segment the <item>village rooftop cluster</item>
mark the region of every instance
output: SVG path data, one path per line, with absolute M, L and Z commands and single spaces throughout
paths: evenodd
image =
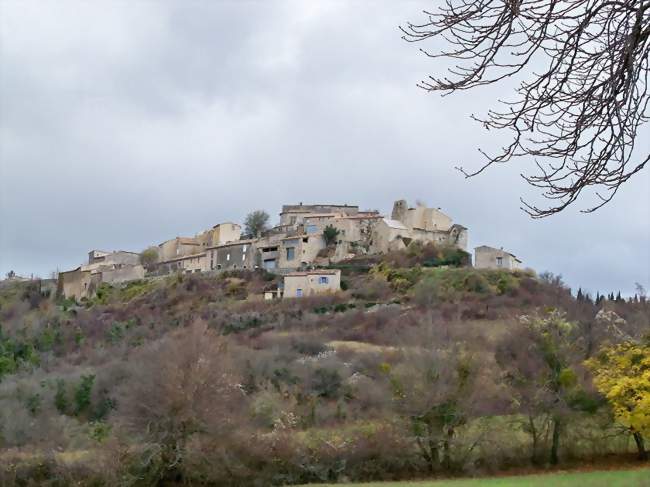
M 340 271 L 330 268 L 338 262 L 364 255 L 376 255 L 406 248 L 411 242 L 432 243 L 468 251 L 468 228 L 456 223 L 438 208 L 430 208 L 423 205 L 409 206 L 405 200 L 399 200 L 394 203 L 390 219 L 376 211 L 361 211 L 357 205 L 318 204 L 283 205 L 278 224 L 256 236 L 242 235 L 242 226 L 231 222 L 220 223 L 192 237 L 174 237 L 155 246 L 155 262 L 144 263 L 139 253 L 120 251 L 109 252 L 92 249 L 88 255 L 88 262 L 73 270 L 59 273 L 58 293 L 66 297 L 79 299 L 91 296 L 101 283 L 117 284 L 149 277 L 162 276 L 174 273 L 199 273 L 262 269 L 284 276 L 284 287 L 273 296 L 296 297 L 335 291 L 340 288 Z M 503 249 L 481 246 L 475 249 L 474 266 L 481 268 L 500 268 L 512 270 L 521 267 L 521 261 Z M 328 231 L 335 236 L 334 242 L 326 235 Z M 318 269 L 326 265 L 329 269 Z

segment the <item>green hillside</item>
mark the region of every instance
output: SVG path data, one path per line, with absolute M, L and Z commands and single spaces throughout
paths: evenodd
M 542 468 L 554 463 L 569 466 L 606 458 L 634 462 L 639 439 L 650 437 L 643 404 L 650 390 L 642 372 L 627 385 L 636 388 L 640 406 L 631 417 L 620 414 L 593 378 L 608 366 L 601 351 L 620 343 L 629 343 L 630 367 L 643 367 L 648 360 L 649 304 L 644 300 L 574 298 L 558 277 L 454 267 L 462 262 L 426 249 L 414 248 L 376 261 L 351 261 L 342 266 L 344 292 L 331 296 L 263 302 L 259 294 L 280 278 L 263 272 L 177 276 L 130 283 L 123 287 L 102 286 L 94 298 L 78 303 L 43 293 L 34 282 L 0 285 L 0 485 L 271 485 L 392 480 L 442 476 L 489 475 L 517 467 Z

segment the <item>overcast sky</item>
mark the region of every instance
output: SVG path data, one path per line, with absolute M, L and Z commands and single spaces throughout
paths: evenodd
M 0 1 L 0 272 L 47 275 L 55 269 L 66 270 L 81 264 L 90 248 L 138 250 L 179 235 L 192 235 L 221 221 L 241 222 L 248 211 L 262 208 L 276 221 L 282 203 L 346 203 L 390 213 L 394 199 L 420 200 L 443 210 L 470 230 L 470 247 L 485 244 L 509 249 L 535 270 L 560 273 L 572 287 L 633 292 L 635 281 L 650 287 L 650 175 L 647 169 L 623 188 L 611 204 L 592 215 L 578 213 L 588 202 L 545 220 L 532 220 L 519 209 L 519 196 L 536 198 L 518 174 L 535 171 L 530 160 L 495 168 L 469 181 L 452 168 L 460 163 L 472 169 L 482 162 L 476 148 L 498 149 L 504 138 L 468 119 L 471 113 L 481 114 L 511 93 L 506 85 L 442 98 L 419 90 L 414 83 L 441 68 L 399 38 L 398 24 L 422 18 L 420 12 L 437 1 L 200 1 Z M 639 141 L 639 152 L 649 153 L 650 135 Z

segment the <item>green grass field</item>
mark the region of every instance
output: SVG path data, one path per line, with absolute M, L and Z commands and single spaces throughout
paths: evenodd
M 435 481 L 391 482 L 364 483 L 354 484 L 317 484 L 322 487 L 575 487 L 643 487 L 650 486 L 650 469 L 637 469 L 636 470 L 604 471 L 561 473 L 476 479 L 439 480 Z

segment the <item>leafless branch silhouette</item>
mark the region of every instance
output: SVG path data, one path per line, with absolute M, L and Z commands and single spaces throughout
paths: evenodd
M 471 116 L 489 129 L 500 129 L 512 132 L 512 141 L 494 154 L 479 150 L 485 157 L 484 165 L 475 170 L 458 169 L 467 177 L 475 176 L 494 164 L 507 162 L 516 157 L 533 156 L 538 169 L 536 175 L 521 175 L 530 185 L 541 189 L 542 195 L 551 201 L 547 207 L 538 207 L 522 199 L 522 209 L 534 218 L 545 217 L 559 212 L 576 201 L 585 189 L 594 189 L 599 199 L 582 212 L 593 212 L 610 201 L 622 185 L 643 168 L 650 158 L 646 144 L 640 144 L 639 129 L 648 119 L 648 63 L 650 44 L 650 0 L 447 0 L 436 12 L 425 11 L 426 21 L 420 24 L 410 23 L 400 27 L 407 42 L 421 42 L 436 38 L 444 39 L 446 46 L 441 52 L 421 51 L 431 58 L 452 59 L 455 65 L 444 77 L 431 76 L 417 85 L 424 90 L 446 94 L 499 82 L 514 76 L 521 76 L 514 101 L 500 101 L 502 108 L 490 111 L 483 117 Z

